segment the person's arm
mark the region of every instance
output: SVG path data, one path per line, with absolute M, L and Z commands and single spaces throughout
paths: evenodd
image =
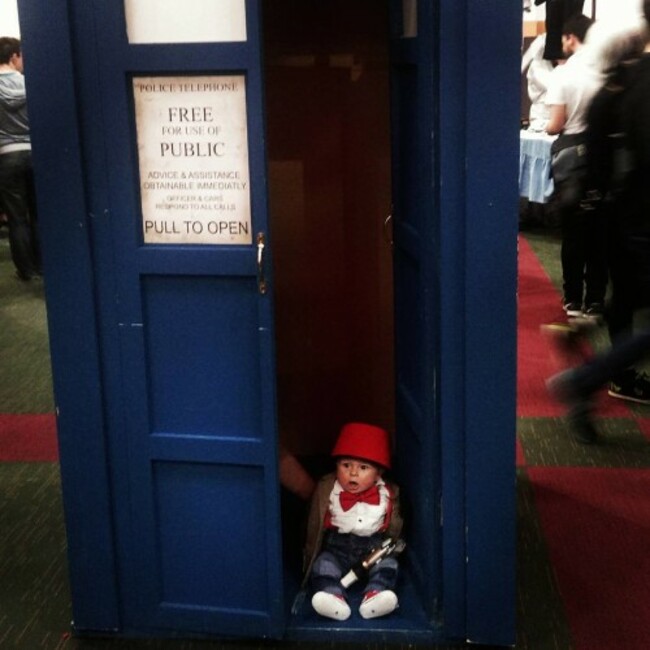
M 23 108 L 26 104 L 26 95 L 24 86 L 22 87 L 2 87 L 0 90 L 0 104 L 6 110 L 10 112 L 15 112 Z
M 546 132 L 550 135 L 556 135 L 561 133 L 566 123 L 566 105 L 562 104 L 554 104 L 550 106 L 550 116 L 546 128 Z
M 549 119 L 546 128 L 546 132 L 550 135 L 557 135 L 562 131 L 566 123 L 567 117 L 566 107 L 565 76 L 566 76 L 564 66 L 557 65 L 549 76 L 548 85 L 545 101 L 549 112 Z
M 280 444 L 279 453 L 279 473 L 281 485 L 307 502 L 309 500 L 315 488 L 315 482 L 309 474 L 300 463 L 297 458 Z

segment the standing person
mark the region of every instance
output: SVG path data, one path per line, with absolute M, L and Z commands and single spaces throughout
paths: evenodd
M 620 122 L 631 163 L 631 170 L 627 177 L 618 202 L 624 223 L 622 231 L 624 251 L 634 270 L 628 280 L 634 284 L 631 292 L 636 296 L 636 306 L 650 304 L 650 42 L 646 37 L 645 50 L 635 69 L 633 77 L 627 85 L 622 102 Z M 598 355 L 580 367 L 562 372 L 549 380 L 549 391 L 569 406 L 569 417 L 573 432 L 581 442 L 590 443 L 597 441 L 597 433 L 591 417 L 593 409 L 593 395 L 602 386 L 650 354 L 650 328 L 639 333 L 618 337 L 609 351 Z M 650 0 L 644 0 L 644 16 L 650 30 Z M 647 395 L 640 394 L 638 401 L 647 401 Z M 635 395 L 631 394 L 625 399 L 633 399 Z
M 541 34 L 534 39 L 522 57 L 521 71 L 527 75 L 527 90 L 531 104 L 529 114 L 529 130 L 544 132 L 549 118 L 549 109 L 545 100 L 549 80 L 553 70 L 553 65 L 542 57 L 546 40 L 546 34 Z
M 593 21 L 581 14 L 569 19 L 564 25 L 562 39 L 563 50 L 568 59 L 564 65 L 557 66 L 550 78 L 546 99 L 550 109 L 550 116 L 546 128 L 548 135 L 561 135 L 552 145 L 552 169 L 561 217 L 562 239 L 561 257 L 563 277 L 563 307 L 569 317 L 587 316 L 597 318 L 602 316 L 607 283 L 606 224 L 602 214 L 594 215 L 581 208 L 586 170 L 586 115 L 590 102 L 600 86 L 600 76 L 594 69 L 584 50 L 584 40 Z
M 36 228 L 36 208 L 29 128 L 21 46 L 19 39 L 9 37 L 0 37 L 0 202 L 8 218 L 10 248 L 18 279 L 28 281 L 41 274 L 39 246 Z

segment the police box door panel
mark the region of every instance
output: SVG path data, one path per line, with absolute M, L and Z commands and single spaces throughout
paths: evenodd
M 433 135 L 434 131 L 433 28 L 432 1 L 391 0 L 391 105 L 395 291 L 397 464 L 406 507 L 408 552 L 405 556 L 419 585 L 421 599 L 430 617 L 435 617 L 440 603 L 440 553 L 439 514 L 440 483 L 439 438 L 436 423 L 435 375 L 436 305 L 434 186 Z
M 79 75 L 83 126 L 94 223 L 92 236 L 97 261 L 111 444 L 125 630 L 161 629 L 227 635 L 278 636 L 284 627 L 276 446 L 272 311 L 259 46 L 258 2 L 238 0 L 217 3 L 109 2 L 75 3 L 76 38 L 81 56 Z

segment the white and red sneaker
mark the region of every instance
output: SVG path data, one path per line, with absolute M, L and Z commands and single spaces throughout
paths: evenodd
M 347 620 L 351 614 L 351 610 L 343 595 L 332 594 L 324 591 L 317 591 L 312 598 L 312 606 L 317 613 L 325 617 L 340 621 Z
M 390 590 L 384 590 L 380 591 L 372 590 L 366 593 L 359 608 L 360 615 L 365 619 L 371 619 L 387 615 L 393 612 L 398 606 L 398 599 L 395 593 Z

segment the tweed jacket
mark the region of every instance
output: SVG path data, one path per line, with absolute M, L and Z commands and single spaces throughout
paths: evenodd
M 330 473 L 320 479 L 312 497 L 307 526 L 306 540 L 303 559 L 303 566 L 305 573 L 304 582 L 308 579 L 314 561 L 321 549 L 325 529 L 324 524 L 329 505 L 329 498 L 336 480 L 336 473 Z M 399 487 L 393 483 L 386 481 L 387 486 L 392 496 L 392 510 L 388 528 L 385 533 L 387 537 L 399 538 L 403 524 L 399 504 Z

